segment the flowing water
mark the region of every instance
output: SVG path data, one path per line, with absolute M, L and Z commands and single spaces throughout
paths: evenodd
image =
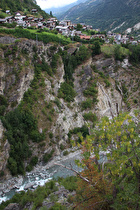
M 38 168 L 33 172 L 27 173 L 25 177 L 23 177 L 23 179 L 20 185 L 18 183 L 18 186 L 8 192 L 4 191 L 4 192 L 0 198 L 0 203 L 9 199 L 17 192 L 19 192 L 23 190 L 32 189 L 36 189 L 38 185 L 39 186 L 42 186 L 48 181 L 53 178 L 61 177 L 65 177 L 64 178 L 68 176 L 74 175 L 74 172 L 65 168 L 61 166 L 55 165 L 55 163 L 51 165 L 53 166 L 48 167 L 47 166 L 42 166 Z M 76 171 L 81 171 L 81 169 L 76 165 L 74 160 L 80 158 L 80 152 L 76 152 L 76 154 L 71 155 L 68 157 L 60 161 L 56 161 L 57 163 L 61 163 L 62 165 L 69 166 L 71 165 L 73 169 L 78 170 Z

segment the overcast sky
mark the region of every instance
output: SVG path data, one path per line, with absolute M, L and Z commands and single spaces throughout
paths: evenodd
M 43 9 L 54 7 L 59 7 L 64 6 L 71 3 L 78 1 L 76 0 L 36 0 L 38 5 Z

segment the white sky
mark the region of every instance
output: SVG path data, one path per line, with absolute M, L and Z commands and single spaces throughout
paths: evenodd
M 78 1 L 76 0 L 36 0 L 37 4 L 43 9 L 54 7 L 57 7 L 55 8 L 59 7 L 64 6 L 71 3 Z

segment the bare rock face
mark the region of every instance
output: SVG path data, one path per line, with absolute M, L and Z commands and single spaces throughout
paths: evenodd
M 4 143 L 2 141 L 1 145 L 2 145 L 0 152 L 0 171 L 4 171 L 6 169 L 7 161 L 9 157 L 10 144 L 9 143 L 7 139 Z
M 4 128 L 0 119 L 0 140 L 1 140 L 3 136 Z
M 56 96 L 58 94 L 58 90 L 60 87 L 61 83 L 65 82 L 64 81 L 64 77 L 63 79 L 65 73 L 64 72 L 64 65 L 62 60 L 61 58 L 60 63 L 61 63 L 59 67 L 57 69 L 57 76 L 58 77 L 54 76 L 54 82 L 53 80 L 54 86 L 54 92 Z
M 9 158 L 9 154 L 10 146 L 8 140 L 4 141 L 3 138 L 4 127 L 3 126 L 1 120 L 0 122 L 0 149 L 1 147 L 0 152 L 0 171 L 4 171 L 6 167 L 7 163 L 7 159 Z
M 74 78 L 74 84 L 75 90 L 77 94 L 75 98 L 75 100 L 78 106 L 78 103 L 80 103 L 85 100 L 85 98 L 83 94 L 83 91 L 87 88 L 88 84 L 88 79 L 89 81 L 92 76 L 92 70 L 90 66 L 92 62 L 92 61 L 91 57 L 86 63 L 83 64 L 85 65 L 80 65 L 75 71 L 74 76 L 75 80 Z
M 12 107 L 14 107 L 18 105 L 22 99 L 24 94 L 29 88 L 32 80 L 33 80 L 34 76 L 34 66 L 33 57 L 35 53 L 34 46 L 36 45 L 36 41 L 32 40 L 23 39 L 19 39 L 16 43 L 14 38 L 7 36 L 3 37 L 0 37 L 0 43 L 4 44 L 8 44 L 6 47 L 6 45 L 2 48 L 1 48 L 0 52 L 2 59 L 0 65 L 0 94 L 4 95 L 8 100 L 8 101 Z M 37 52 L 36 52 L 40 60 L 42 59 L 41 57 L 42 53 L 46 51 L 50 45 L 49 44 L 44 46 L 43 42 L 38 42 L 38 44 L 36 48 Z M 48 61 L 48 57 L 46 52 L 46 55 L 44 55 L 46 61 Z M 15 52 L 13 54 L 13 50 L 14 48 Z
M 32 69 L 29 69 L 28 73 L 27 73 L 24 75 L 23 76 L 20 80 L 19 87 L 17 90 L 18 94 L 19 93 L 17 101 L 18 101 L 18 105 L 20 103 L 21 99 L 22 99 L 24 94 L 28 89 L 30 86 L 30 84 L 34 77 L 34 73 Z
M 115 66 L 113 58 L 105 59 L 100 58 L 100 59 L 96 61 L 92 61 L 91 57 L 84 65 L 78 67 L 75 72 L 74 75 L 75 80 L 74 81 L 74 86 L 77 93 L 75 100 L 77 102 L 77 106 L 83 101 L 87 99 L 83 96 L 83 92 L 88 86 L 88 84 L 91 78 L 95 79 L 96 81 L 99 76 L 100 75 L 98 75 L 92 71 L 91 64 L 96 66 L 96 67 L 99 72 L 104 72 L 104 73 L 105 75 L 104 68 L 112 77 L 115 76 L 114 70 L 114 66 Z M 122 110 L 122 106 L 124 105 L 122 101 L 122 97 L 120 93 L 120 92 L 117 91 L 115 87 L 115 83 L 113 79 L 110 79 L 111 86 L 110 88 L 106 88 L 104 83 L 103 81 L 99 82 L 97 82 L 98 96 L 98 102 L 92 110 L 87 110 L 86 112 L 92 111 L 93 112 L 100 118 L 104 116 L 112 117 L 117 115 L 118 112 Z M 78 111 L 81 113 L 81 110 Z
M 67 105 L 63 100 L 59 100 L 61 101 L 61 104 L 63 108 L 62 107 L 62 112 L 59 113 L 56 121 L 55 126 L 53 129 L 53 133 L 57 133 L 64 138 L 65 135 L 68 134 L 69 130 L 74 128 L 75 127 L 82 127 L 83 124 L 84 126 L 84 122 L 83 117 L 81 112 L 80 114 L 80 110 L 76 103 L 71 104 L 71 108 L 67 107 Z M 77 114 L 75 117 L 76 112 Z
M 6 210 L 20 210 L 19 204 L 15 203 L 12 203 L 8 205 L 5 209 Z
M 107 68 L 108 73 L 111 74 L 113 72 L 114 68 L 114 59 L 113 58 L 109 58 L 105 59 L 101 58 L 99 59 L 95 62 L 96 66 L 99 71 L 104 71 L 102 70 Z
M 1 67 L 0 70 L 0 94 L 2 94 L 3 95 L 5 84 L 3 81 L 4 75 L 5 75 L 4 68 Z
M 67 134 L 69 133 L 69 130 L 71 130 L 75 128 L 76 127 L 82 127 L 85 123 L 85 121 L 83 117 L 83 111 L 82 113 L 80 104 L 85 98 L 83 95 L 83 90 L 87 87 L 88 83 L 88 79 L 91 77 L 92 73 L 92 71 L 90 67 L 92 59 L 90 58 L 86 63 L 85 61 L 84 65 L 80 65 L 75 71 L 74 76 L 74 88 L 76 92 L 76 96 L 73 102 L 72 101 L 69 107 L 67 103 L 62 99 L 60 99 L 61 105 L 61 111 L 59 111 L 55 124 L 52 128 L 51 130 L 55 137 L 59 136 L 59 140 L 60 140 L 59 144 L 67 142 L 68 138 Z M 81 74 L 81 71 L 84 71 L 84 74 L 80 77 L 79 78 L 79 74 Z M 80 82 L 80 79 L 83 80 L 83 84 L 81 88 Z M 64 82 L 63 77 L 60 77 L 62 78 L 58 81 Z M 58 142 L 58 139 L 56 138 L 53 139 Z
M 10 36 L 3 36 L 5 37 L 0 37 L 0 43 L 7 44 L 15 43 L 16 39 Z
M 113 117 L 117 115 L 122 109 L 122 97 L 120 93 L 114 89 L 112 92 L 110 89 L 106 89 L 104 86 L 99 83 L 98 84 L 98 105 L 97 103 L 98 110 L 98 114 L 100 117 L 104 116 Z
M 0 42 L 4 41 L 5 44 L 7 44 L 7 39 L 9 39 L 10 44 L 12 43 L 11 47 L 9 44 L 9 48 L 7 47 L 9 51 L 8 52 L 6 48 L 5 47 L 1 53 L 3 60 L 0 65 L 0 94 L 4 95 L 7 97 L 10 104 L 12 103 L 19 104 L 19 103 L 23 97 L 24 93 L 29 89 L 30 84 L 34 77 L 34 73 L 33 66 L 30 61 L 31 58 L 32 60 L 32 54 L 28 54 L 28 59 L 28 64 L 26 60 L 27 58 L 27 57 L 23 55 L 22 56 L 21 50 L 23 51 L 26 45 L 26 49 L 27 53 L 28 53 L 27 48 L 28 45 L 29 48 L 29 43 L 27 46 L 26 41 L 21 41 L 17 43 L 14 43 L 16 39 L 12 38 L 10 39 L 6 37 L 1 37 Z M 15 54 L 13 58 L 12 50 L 13 48 L 17 49 L 16 53 Z M 32 49 L 31 45 L 33 45 L 32 41 L 30 44 L 30 50 Z M 5 62 L 5 59 L 7 59 L 7 62 Z

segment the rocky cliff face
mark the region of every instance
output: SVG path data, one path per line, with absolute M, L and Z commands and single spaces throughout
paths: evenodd
M 10 143 L 9 145 L 8 140 L 4 140 L 3 137 L 4 139 L 3 133 L 4 135 L 4 128 L 1 121 L 0 122 L 0 149 L 1 147 L 0 152 L 0 171 L 4 171 L 6 168 L 7 160 L 9 157 Z
M 33 46 L 36 44 L 35 41 L 27 40 L 23 39 L 17 40 L 13 38 L 4 36 L 0 38 L 0 43 L 3 44 L 1 48 L 1 54 L 0 75 L 0 93 L 5 95 L 10 103 L 10 104 L 13 102 L 19 104 L 24 95 L 25 91 L 27 91 L 30 85 L 30 84 L 34 77 L 34 70 L 32 62 L 33 56 Z M 38 45 L 38 49 L 40 52 L 40 50 L 43 45 L 41 42 L 39 47 Z
M 33 154 L 39 156 L 39 161 L 43 161 L 43 156 L 48 153 L 54 148 L 54 155 L 59 155 L 62 151 L 62 147 L 67 148 L 69 144 L 68 132 L 76 127 L 81 127 L 91 122 L 83 117 L 84 114 L 91 112 L 97 115 L 98 119 L 99 119 L 103 116 L 113 117 L 123 110 L 127 110 L 129 104 L 124 103 L 123 87 L 124 83 L 130 93 L 132 94 L 127 97 L 133 108 L 137 108 L 138 104 L 131 104 L 136 94 L 140 91 L 138 85 L 139 77 L 136 73 L 134 76 L 132 67 L 126 60 L 123 62 L 115 62 L 113 58 L 106 58 L 102 55 L 89 59 L 75 69 L 75 73 L 73 74 L 74 80 L 74 88 L 76 92 L 76 96 L 73 102 L 68 103 L 61 98 L 58 98 L 58 91 L 61 85 L 64 81 L 64 74 L 65 74 L 63 61 L 60 55 L 58 58 L 57 63 L 57 70 L 52 76 L 45 71 L 41 72 L 40 78 L 36 81 L 37 85 L 34 97 L 35 98 L 31 105 L 34 115 L 38 121 L 38 128 L 40 133 L 45 132 L 45 140 L 41 144 L 30 142 L 30 145 L 33 151 Z M 1 55 L 0 72 L 0 93 L 6 97 L 8 101 L 8 108 L 6 112 L 15 108 L 22 101 L 24 94 L 31 86 L 32 82 L 35 77 L 33 60 L 37 61 L 37 63 L 42 63 L 43 58 L 50 67 L 52 60 L 52 56 L 58 52 L 59 46 L 55 46 L 51 44 L 45 45 L 40 42 L 36 43 L 35 41 L 23 39 L 18 40 L 11 38 L 0 37 L 0 41 L 2 43 L 0 51 Z M 89 87 L 89 85 L 96 80 L 96 89 L 98 93 L 97 97 L 98 101 L 91 108 L 83 109 L 81 107 L 82 102 L 89 98 L 84 95 L 84 91 Z M 0 138 L 1 150 L 0 171 L 5 170 L 10 147 L 8 140 L 3 138 L 3 127 L 0 123 Z M 136 91 L 133 90 L 137 87 Z
M 2 37 L 0 37 L 0 41 L 1 45 L 0 52 L 1 56 L 0 63 L 0 95 L 2 95 L 6 98 L 8 102 L 8 106 L 6 112 L 7 112 L 13 109 L 18 106 L 23 98 L 24 93 L 29 89 L 32 79 L 33 81 L 34 75 L 34 65 L 32 61 L 34 53 L 33 52 L 33 48 L 36 44 L 36 42 L 31 40 L 21 39 L 18 40 L 12 37 L 6 36 Z M 3 133 L 4 129 L 0 120 L 0 139 L 1 149 L 0 151 L 1 155 L 0 162 L 0 171 L 5 171 L 8 157 L 9 159 L 9 154 L 10 146 L 7 139 L 3 138 Z M 41 53 L 42 55 L 42 51 L 47 50 L 48 46 L 44 46 L 42 42 L 38 43 L 38 55 L 39 57 Z

